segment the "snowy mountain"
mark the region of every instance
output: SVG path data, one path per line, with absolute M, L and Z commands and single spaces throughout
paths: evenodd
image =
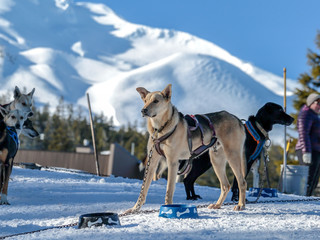
M 68 102 L 87 106 L 85 94 L 90 93 L 93 111 L 102 112 L 109 116 L 113 116 L 117 125 L 135 121 L 141 121 L 140 110 L 142 106 L 141 100 L 135 89 L 141 85 L 151 91 L 161 90 L 169 83 L 173 83 L 173 102 L 179 110 L 185 113 L 200 113 L 227 110 L 241 118 L 246 118 L 256 112 L 264 103 L 271 101 L 282 104 L 283 78 L 258 68 L 233 56 L 223 49 L 212 43 L 183 32 L 165 29 L 158 29 L 130 23 L 119 17 L 106 5 L 62 0 L 49 0 L 45 1 L 31 0 L 0 0 L 0 81 L 2 85 L 0 94 L 5 93 L 16 85 L 29 89 L 36 88 L 35 97 L 37 104 L 48 103 L 54 107 L 61 95 Z M 287 83 L 289 96 L 297 85 L 290 78 Z M 288 110 L 290 111 L 290 99 L 288 99 Z

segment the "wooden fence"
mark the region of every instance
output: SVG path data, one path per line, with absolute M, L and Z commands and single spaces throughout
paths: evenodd
M 82 153 L 60 152 L 48 151 L 30 150 L 26 150 L 20 149 L 17 154 L 14 161 L 16 163 L 34 163 L 38 164 L 42 166 L 51 167 L 57 167 L 71 169 L 75 169 L 85 171 L 89 173 L 96 174 L 96 169 L 94 155 L 91 153 Z M 141 178 L 142 173 L 140 173 L 139 169 L 139 165 L 140 161 L 136 157 L 132 156 L 129 152 L 118 144 L 112 144 L 110 150 L 110 155 L 98 155 L 99 164 L 100 168 L 100 175 L 105 176 L 110 176 L 110 175 L 126 177 L 131 178 Z

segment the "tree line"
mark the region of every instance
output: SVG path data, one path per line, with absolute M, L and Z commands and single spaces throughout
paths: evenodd
M 92 147 L 92 137 L 88 111 L 82 107 L 73 105 L 64 101 L 63 97 L 60 97 L 58 105 L 52 113 L 49 103 L 40 108 L 33 107 L 33 111 L 34 115 L 30 118 L 32 121 L 35 129 L 40 133 L 40 137 L 33 139 L 20 135 L 20 148 L 24 149 L 43 150 L 69 152 L 74 152 L 77 146 L 83 146 L 85 139 Z M 93 123 L 95 131 L 95 140 L 98 153 L 101 151 L 109 150 L 112 143 L 118 143 L 131 152 L 132 143 L 135 147 L 135 155 L 139 160 L 145 158 L 148 134 L 138 130 L 137 124 L 129 124 L 126 126 L 115 126 L 112 117 L 109 118 L 102 113 L 93 115 Z M 12 97 L 12 93 L 8 93 L 0 97 L 0 104 L 10 103 Z

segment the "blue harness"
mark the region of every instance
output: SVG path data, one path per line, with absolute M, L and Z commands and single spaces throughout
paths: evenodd
M 260 135 L 258 134 L 252 125 L 250 121 L 246 121 L 245 126 L 249 133 L 252 137 L 257 143 L 257 145 L 253 153 L 249 158 L 249 161 L 254 161 L 260 154 L 262 150 L 266 140 L 265 139 L 261 139 Z
M 9 135 L 14 141 L 16 145 L 16 149 L 20 148 L 19 147 L 19 139 L 15 128 L 13 127 L 6 126 L 8 127 L 6 127 L 7 131 L 7 132 Z

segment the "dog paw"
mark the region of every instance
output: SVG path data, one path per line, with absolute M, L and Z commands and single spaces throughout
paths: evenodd
M 135 213 L 139 211 L 140 210 L 136 208 L 133 208 L 129 209 L 122 213 L 125 215 L 130 214 L 131 214 Z
M 192 196 L 186 198 L 186 200 L 191 200 L 195 201 L 196 200 L 201 199 L 203 198 L 199 195 L 193 195 L 195 196 L 190 197 Z
M 10 204 L 7 199 L 7 195 L 3 194 L 1 194 L 0 203 L 0 205 L 10 205 Z
M 220 209 L 221 207 L 221 205 L 215 204 L 210 204 L 208 207 L 208 209 Z
M 236 206 L 235 206 L 233 210 L 236 211 L 240 211 L 245 209 L 245 206 L 238 205 Z
M 195 197 L 194 195 L 192 199 L 195 200 L 201 199 L 203 198 L 199 195 L 195 195 Z

